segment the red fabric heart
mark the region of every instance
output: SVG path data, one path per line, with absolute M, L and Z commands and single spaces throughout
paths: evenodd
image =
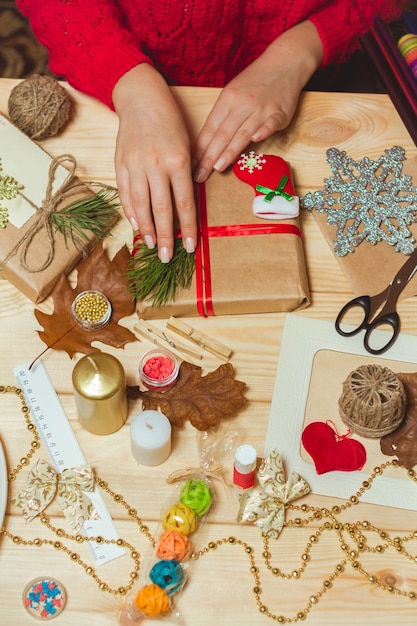
M 362 443 L 349 437 L 350 431 L 343 435 L 339 435 L 329 422 L 313 422 L 306 426 L 302 434 L 302 442 L 306 451 L 310 454 L 314 462 L 317 473 L 322 474 L 331 471 L 353 471 L 362 469 L 366 461 L 366 451 Z

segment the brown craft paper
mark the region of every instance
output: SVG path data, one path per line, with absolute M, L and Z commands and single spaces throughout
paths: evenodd
M 35 303 L 42 301 L 50 293 L 61 274 L 72 270 L 85 252 L 97 243 L 93 234 L 86 232 L 88 239 L 82 241 L 83 249 L 75 247 L 70 238 L 65 239 L 52 225 L 50 230 L 53 240 L 53 253 L 48 240 L 48 234 L 45 225 L 30 233 L 39 217 L 30 203 L 39 207 L 46 195 L 49 172 L 52 159 L 44 150 L 8 121 L 6 117 L 0 115 L 0 154 L 2 170 L 0 176 L 10 176 L 24 186 L 18 197 L 9 201 L 5 199 L 0 200 L 0 204 L 8 209 L 10 217 L 4 228 L 0 228 L 0 255 L 1 277 L 7 279 Z M 81 182 L 74 176 L 70 183 L 70 188 L 64 199 L 56 205 L 56 210 L 79 198 L 83 198 L 94 195 L 93 191 Z M 53 193 L 58 192 L 62 181 L 69 175 L 65 159 L 58 167 Z M 41 271 L 36 271 L 45 261 L 51 252 L 52 256 L 51 263 Z M 20 245 L 29 234 L 27 248 L 24 254 L 24 245 Z
M 309 290 L 305 264 L 302 238 L 293 234 L 276 233 L 242 236 L 210 237 L 210 259 L 214 315 L 262 313 L 267 312 L 290 311 L 306 307 L 309 303 Z M 244 224 L 293 224 L 299 228 L 299 219 L 281 221 L 260 219 L 254 216 L 252 209 L 254 190 L 248 185 L 237 179 L 233 171 L 222 174 L 214 173 L 206 184 L 206 198 L 208 221 L 209 226 Z M 190 290 L 178 290 L 174 303 L 156 308 L 146 301 L 138 303 L 137 310 L 139 316 L 145 319 L 187 316 L 198 316 L 196 301 L 196 279 L 195 274 Z
M 397 272 L 406 261 L 408 257 L 400 252 L 396 252 L 394 247 L 390 245 L 384 240 L 374 245 L 366 241 L 362 241 L 355 250 L 342 257 L 335 255 L 346 278 L 353 290 L 355 295 L 374 295 L 385 289 Z M 313 210 L 313 214 L 326 240 L 334 253 L 334 247 L 333 242 L 336 236 L 336 227 L 327 224 L 327 214 Z M 403 172 L 411 176 L 413 185 L 417 187 L 417 158 L 404 161 Z M 400 297 L 402 299 L 417 294 L 417 278 L 405 288 Z M 417 223 L 413 223 L 408 227 L 417 243 Z

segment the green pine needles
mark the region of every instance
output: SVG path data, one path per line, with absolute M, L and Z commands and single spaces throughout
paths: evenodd
M 69 238 L 76 247 L 80 247 L 80 242 L 89 240 L 89 233 L 92 233 L 99 240 L 106 236 L 108 236 L 116 218 L 117 213 L 120 207 L 120 203 L 117 191 L 109 188 L 102 188 L 95 195 L 84 198 L 77 199 L 61 209 L 52 213 L 50 219 L 55 228 L 63 234 L 65 241 Z
M 190 288 L 195 268 L 195 255 L 185 250 L 180 239 L 175 240 L 173 257 L 169 263 L 163 263 L 159 260 L 157 247 L 150 249 L 143 243 L 138 243 L 136 253 L 131 259 L 127 277 L 133 297 L 137 301 L 152 300 L 152 306 L 158 307 L 174 301 L 176 292 L 178 288 L 186 289 Z

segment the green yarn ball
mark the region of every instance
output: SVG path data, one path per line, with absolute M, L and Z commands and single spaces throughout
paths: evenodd
M 190 508 L 199 517 L 205 514 L 210 508 L 212 501 L 212 495 L 209 488 L 204 480 L 188 480 L 182 489 L 180 495 L 180 502 Z

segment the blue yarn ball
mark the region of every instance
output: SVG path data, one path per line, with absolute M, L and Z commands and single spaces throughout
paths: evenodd
M 150 571 L 149 576 L 151 581 L 163 589 L 169 594 L 173 594 L 180 590 L 185 581 L 185 573 L 179 561 L 175 560 L 161 560 L 156 562 Z

